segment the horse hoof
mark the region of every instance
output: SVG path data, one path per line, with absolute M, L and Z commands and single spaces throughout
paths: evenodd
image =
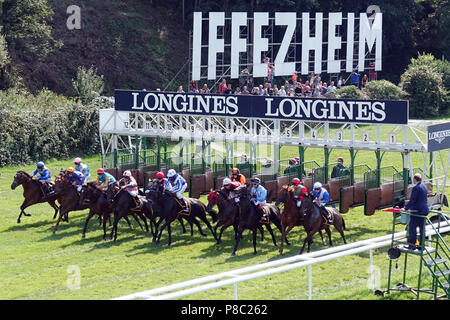
M 234 257 L 235 255 L 235 253 L 232 253 L 231 256 Z
M 85 234 L 82 234 L 82 239 L 85 239 Z
M 21 220 L 19 219 L 18 218 L 17 223 L 20 224 Z

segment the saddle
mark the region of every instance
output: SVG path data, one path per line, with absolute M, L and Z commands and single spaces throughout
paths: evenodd
M 265 213 L 266 219 L 265 221 L 262 217 L 264 216 L 261 216 L 259 223 L 264 224 L 270 224 L 270 210 L 268 206 L 266 205 L 258 205 L 257 210 L 261 213 Z
M 319 207 L 319 208 L 321 215 L 322 219 L 324 220 L 324 224 L 329 226 L 333 225 L 334 221 L 334 215 L 333 213 L 328 211 L 328 209 Z M 325 212 L 329 213 L 331 221 L 331 224 L 329 223 L 328 218 L 324 215 L 326 214 Z
M 174 199 L 178 204 L 181 208 L 178 213 L 179 214 L 183 215 L 188 216 L 191 214 L 191 202 L 186 200 L 186 198 L 184 201 L 186 205 L 188 212 L 185 212 L 183 207 L 184 207 L 180 201 L 177 197 L 173 197 Z
M 138 196 L 137 199 L 134 197 L 132 197 L 133 201 L 134 201 L 135 207 L 133 207 L 129 210 L 134 211 L 141 211 L 141 210 L 144 206 L 144 202 L 142 197 Z

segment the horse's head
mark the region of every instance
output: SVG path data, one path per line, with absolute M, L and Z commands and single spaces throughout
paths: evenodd
M 279 190 L 276 201 L 275 205 L 278 206 L 282 203 L 287 203 L 288 200 L 293 198 L 293 193 L 294 189 L 291 187 L 287 185 L 283 185 L 281 189 Z
M 213 190 L 211 190 L 207 198 L 208 199 L 208 203 L 206 209 L 207 211 L 211 210 L 213 206 L 218 204 L 219 199 L 218 192 Z
M 13 190 L 18 186 L 22 184 L 28 180 L 31 180 L 31 176 L 26 173 L 27 172 L 22 171 L 18 171 L 15 175 L 13 181 L 11 185 L 11 189 Z
M 67 188 L 67 186 L 70 186 L 70 184 L 67 179 L 65 175 L 60 175 L 62 174 L 55 176 L 55 181 L 54 190 L 57 194 L 58 193 Z
M 109 185 L 107 190 L 106 192 L 106 196 L 108 203 L 112 203 L 114 198 L 120 189 L 119 185 L 116 180 L 116 182 Z
M 314 196 L 310 193 L 308 193 L 303 196 L 302 201 L 300 208 L 300 211 L 304 214 L 306 215 L 312 213 L 314 208 L 314 204 L 313 199 L 314 201 Z

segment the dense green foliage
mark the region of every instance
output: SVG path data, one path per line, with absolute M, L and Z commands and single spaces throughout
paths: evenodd
M 98 127 L 98 106 L 92 105 L 83 106 L 63 96 L 57 95 L 48 90 L 43 90 L 36 95 L 20 89 L 11 89 L 7 91 L 0 91 L 0 166 L 11 164 L 22 164 L 42 159 L 48 159 L 56 157 L 66 157 L 76 153 L 91 153 L 99 151 Z
M 371 81 L 367 83 L 364 90 L 370 99 L 391 100 L 397 100 L 401 98 L 402 93 L 400 88 L 394 84 L 386 80 L 380 80 L 376 81 Z
M 79 98 L 83 104 L 89 104 L 103 92 L 104 86 L 104 81 L 103 76 L 98 76 L 96 73 L 97 70 L 91 67 L 92 68 L 87 69 L 83 67 L 79 67 L 77 73 L 77 78 L 72 81 L 74 92 L 75 97 Z

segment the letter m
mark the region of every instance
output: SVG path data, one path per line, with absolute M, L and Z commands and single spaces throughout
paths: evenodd
M 375 42 L 376 42 L 375 59 L 375 71 L 381 71 L 382 67 L 382 13 L 376 13 L 375 18 L 372 24 L 372 27 L 370 27 L 369 21 L 366 13 L 360 13 L 359 48 L 358 71 L 364 71 L 365 46 L 367 41 L 368 51 L 371 52 Z

